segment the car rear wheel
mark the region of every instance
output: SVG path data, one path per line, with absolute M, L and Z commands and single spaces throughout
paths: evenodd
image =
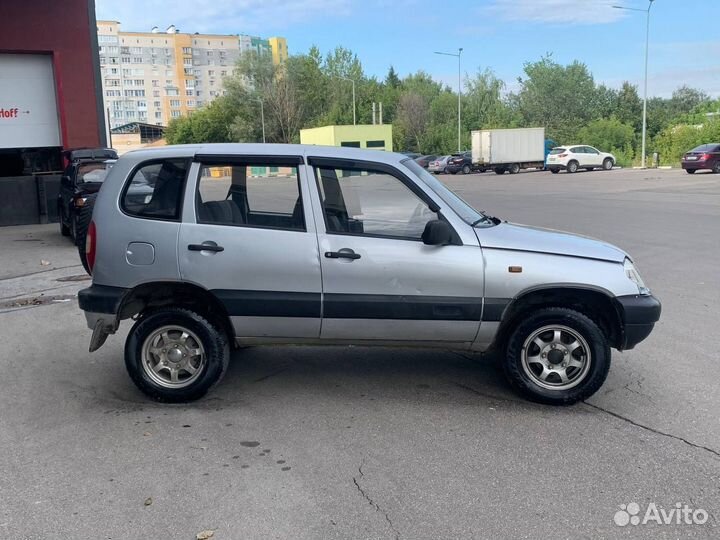
M 552 174 L 557 174 L 559 173 L 559 169 L 555 168 L 550 168 L 552 169 L 549 169 Z
M 180 308 L 166 308 L 146 314 L 134 325 L 126 341 L 125 360 L 127 370 L 132 380 L 142 392 L 152 399 L 165 402 L 187 402 L 201 398 L 224 376 L 228 365 L 230 354 L 226 336 L 209 321 L 195 312 Z
M 603 169 L 606 170 L 610 170 L 613 168 L 614 164 L 613 160 L 610 158 L 606 158 L 603 162 Z
M 553 307 L 538 310 L 517 325 L 509 337 L 504 364 L 504 371 L 511 385 L 520 393 L 531 400 L 554 405 L 568 405 L 588 398 L 600 388 L 607 377 L 611 360 L 610 348 L 605 336 L 596 323 L 582 313 L 570 309 Z
M 462 172 L 466 175 L 471 173 L 471 168 L 469 165 L 465 164 L 462 168 Z
M 712 169 L 713 173 L 718 174 L 720 174 L 720 160 L 719 160 L 717 161 L 716 161 Z
M 577 161 L 570 161 L 567 165 L 567 172 L 570 173 L 575 173 L 578 171 L 579 165 Z
M 689 174 L 693 174 L 697 171 L 694 169 L 686 169 L 686 173 Z
M 518 174 L 520 171 L 520 165 L 516 163 L 512 163 L 514 164 L 511 164 L 508 170 L 510 174 Z

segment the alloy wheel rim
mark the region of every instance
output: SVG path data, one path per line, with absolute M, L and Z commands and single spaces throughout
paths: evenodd
M 587 376 L 592 361 L 590 349 L 587 342 L 579 332 L 566 326 L 558 325 L 549 325 L 540 328 L 530 334 L 523 344 L 521 355 L 521 361 L 524 372 L 535 384 L 545 389 L 558 391 L 571 389 L 581 383 Z
M 142 345 L 141 361 L 144 372 L 155 383 L 165 388 L 184 388 L 196 381 L 201 375 L 206 363 L 206 356 L 203 345 L 196 334 L 186 328 L 176 325 L 169 325 L 158 328 L 147 337 Z

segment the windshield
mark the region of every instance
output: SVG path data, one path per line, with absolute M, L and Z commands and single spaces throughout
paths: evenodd
M 493 226 L 495 223 L 492 219 L 477 211 L 442 183 L 433 175 L 428 172 L 414 161 L 405 159 L 401 163 L 409 169 L 429 187 L 464 221 L 470 225 L 479 226 Z
M 104 162 L 102 163 L 89 163 L 78 165 L 78 183 L 102 183 L 104 180 L 110 167 Z
M 552 155 L 557 155 L 565 151 L 565 148 L 555 148 L 551 150 L 549 154 Z

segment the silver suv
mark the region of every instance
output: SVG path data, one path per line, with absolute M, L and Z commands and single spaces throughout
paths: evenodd
M 89 351 L 97 350 L 126 318 L 135 321 L 125 344 L 125 362 L 131 378 L 147 396 L 173 403 L 201 398 L 224 375 L 232 346 L 267 344 L 340 344 L 429 347 L 470 351 L 498 350 L 511 385 L 532 400 L 563 405 L 587 398 L 603 384 L 610 366 L 610 348 L 630 349 L 649 335 L 662 307 L 645 286 L 629 256 L 619 248 L 596 240 L 509 223 L 476 211 L 415 162 L 400 154 L 319 146 L 226 144 L 169 147 L 128 153 L 112 168 L 97 197 L 86 243 L 86 258 L 93 277 L 92 286 L 79 292 L 79 303 L 93 332 Z

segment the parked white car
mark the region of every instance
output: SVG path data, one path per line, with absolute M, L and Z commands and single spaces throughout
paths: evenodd
M 605 170 L 611 170 L 615 164 L 616 160 L 615 156 L 609 153 L 602 152 L 593 147 L 585 145 L 567 145 L 569 146 L 557 147 L 552 149 L 547 158 L 546 165 L 548 170 L 555 174 L 561 170 L 565 170 L 570 173 L 574 173 L 581 169 L 585 169 L 589 171 L 598 168 Z
M 448 172 L 447 168 L 448 160 L 451 157 L 448 155 L 446 156 L 440 156 L 436 159 L 429 162 L 427 170 L 432 173 L 438 174 L 442 173 L 447 174 Z

